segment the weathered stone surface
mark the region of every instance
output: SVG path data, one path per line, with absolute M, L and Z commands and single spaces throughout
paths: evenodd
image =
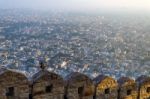
M 66 95 L 67 99 L 93 99 L 94 91 L 94 85 L 91 79 L 87 77 L 87 76 L 77 72 L 76 72 L 69 74 L 66 78 Z
M 142 76 L 137 79 L 136 82 L 133 80 L 129 78 L 125 77 L 121 77 L 118 81 L 118 83 L 117 84 L 116 80 L 110 77 L 102 75 L 100 75 L 93 80 L 93 81 L 85 75 L 77 72 L 72 73 L 66 77 L 64 82 L 63 78 L 56 74 L 48 71 L 46 70 L 42 70 L 38 72 L 32 77 L 30 77 L 30 81 L 29 82 L 27 74 L 15 70 L 5 69 L 1 70 L 0 68 L 0 99 L 30 99 L 29 94 L 34 97 L 31 99 L 150 99 L 150 77 L 146 76 Z
M 132 79 L 127 77 L 122 77 L 118 80 L 119 88 L 118 95 L 119 93 L 118 98 L 121 99 L 137 99 L 138 91 L 136 82 Z
M 33 92 L 32 92 L 33 94 L 33 99 L 63 99 L 64 97 L 64 83 L 63 78 L 56 74 L 48 71 L 46 70 L 42 70 L 40 71 L 33 76 L 33 90 L 32 88 Z
M 99 75 L 99 76 L 94 79 L 94 80 L 96 87 L 96 99 L 117 99 L 118 95 L 118 84 L 116 80 L 110 77 L 102 75 Z
M 140 77 L 136 79 L 138 80 L 136 80 L 138 84 L 138 95 L 139 97 L 137 98 L 142 99 L 150 99 L 150 77 L 146 76 L 140 76 Z
M 10 70 L 3 70 L 5 71 L 1 72 L 0 77 L 0 99 L 28 99 L 29 95 L 29 88 L 28 84 L 29 85 L 27 77 L 25 76 L 26 75 L 18 71 Z M 12 94 L 12 95 L 10 94 L 11 92 Z

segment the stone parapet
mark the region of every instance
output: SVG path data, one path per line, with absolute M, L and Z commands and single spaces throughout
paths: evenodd
M 142 76 L 134 80 L 130 78 L 126 77 L 121 77 L 121 78 L 117 80 L 111 77 L 103 75 L 99 75 L 94 79 L 93 80 L 84 74 L 78 73 L 79 72 L 74 72 L 63 78 L 59 75 L 55 73 L 51 72 L 47 70 L 40 70 L 31 77 L 26 73 L 21 72 L 16 70 L 6 69 L 5 70 L 4 68 L 0 70 L 0 99 L 150 99 L 150 77 L 146 76 Z

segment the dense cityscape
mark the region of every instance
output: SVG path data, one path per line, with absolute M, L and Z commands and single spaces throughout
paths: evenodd
M 48 11 L 43 11 L 15 10 L 7 10 L 1 9 L 0 18 L 0 59 L 1 67 L 6 67 L 23 71 L 25 71 L 31 74 L 35 73 L 38 69 L 39 65 L 39 61 L 43 60 L 47 65 L 49 70 L 57 73 L 63 76 L 65 76 L 74 71 L 80 72 L 86 74 L 91 77 L 95 77 L 100 74 L 103 74 L 117 78 L 123 76 L 127 76 L 135 78 L 141 75 L 150 75 L 150 15 L 147 14 L 141 15 L 137 13 L 106 13 L 108 12 L 96 14 L 94 13 L 90 14 L 82 13 L 74 13 L 68 12 L 68 13 Z

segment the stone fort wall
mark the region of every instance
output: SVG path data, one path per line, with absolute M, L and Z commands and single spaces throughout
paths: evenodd
M 117 80 L 111 77 L 103 75 L 100 75 L 93 79 L 92 79 L 85 75 L 77 72 L 74 72 L 63 78 L 59 75 L 55 73 L 51 72 L 47 70 L 40 70 L 31 77 L 28 76 L 28 74 L 15 70 L 7 69 L 2 68 L 4 69 L 0 69 L 0 99 L 150 99 L 150 77 L 146 76 L 143 75 L 138 78 L 135 80 L 132 79 L 127 77 L 121 77 L 121 78 Z

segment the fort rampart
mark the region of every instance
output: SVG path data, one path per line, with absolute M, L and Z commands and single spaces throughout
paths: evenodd
M 0 69 L 0 99 L 150 99 L 150 77 L 146 76 L 141 76 L 135 80 L 132 79 L 127 77 L 121 77 L 121 78 L 117 80 L 113 78 L 108 76 L 102 75 L 97 76 L 95 79 L 91 79 L 87 76 L 83 74 L 76 72 L 74 72 L 63 78 L 59 75 L 55 73 L 49 71 L 45 69 L 44 70 L 40 70 L 29 79 L 29 77 L 24 73 L 16 70 L 6 69 L 2 68 L 4 69 Z

